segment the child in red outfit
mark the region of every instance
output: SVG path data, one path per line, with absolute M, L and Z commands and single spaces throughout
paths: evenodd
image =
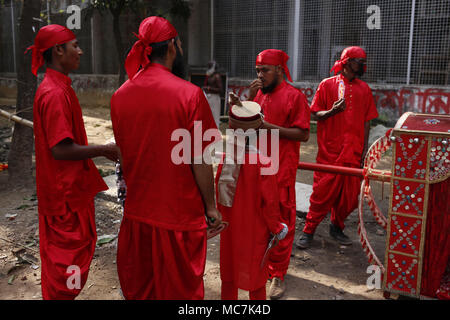
M 283 239 L 287 233 L 287 226 L 280 222 L 280 214 L 276 175 L 262 175 L 260 170 L 270 166 L 269 159 L 261 155 L 256 148 L 247 144 L 243 160 L 241 164 L 226 159 L 219 165 L 216 177 L 217 207 L 222 215 L 223 221 L 228 221 L 229 225 L 221 234 L 220 245 L 220 271 L 222 283 L 221 296 L 222 300 L 238 300 L 238 288 L 249 291 L 250 300 L 266 300 L 266 284 L 269 274 L 267 260 L 263 261 L 271 236 L 276 235 L 279 240 Z

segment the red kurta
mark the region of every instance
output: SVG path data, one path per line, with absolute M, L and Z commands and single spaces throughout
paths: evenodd
M 317 142 L 319 147 L 316 159 L 317 163 L 330 164 L 352 167 L 359 167 L 364 147 L 364 127 L 366 122 L 379 116 L 375 105 L 370 87 L 363 81 L 356 79 L 350 82 L 340 74 L 322 81 L 319 85 L 311 105 L 311 112 L 325 111 L 332 108 L 334 102 L 338 100 L 338 89 L 340 80 L 345 82 L 345 96 L 346 109 L 342 112 L 317 123 Z M 319 172 L 314 172 L 313 192 L 310 199 L 310 208 L 307 217 L 304 232 L 312 234 L 317 226 L 331 209 L 331 222 L 344 230 L 344 220 L 357 206 L 357 198 L 360 188 L 360 178 Z
M 249 164 L 249 154 L 245 154 L 245 162 L 241 164 L 232 207 L 227 207 L 218 203 L 218 208 L 222 215 L 223 220 L 229 222 L 229 227 L 222 232 L 220 237 L 220 270 L 222 282 L 233 283 L 233 287 L 240 288 L 244 290 L 254 291 L 264 286 L 269 276 L 267 265 L 262 269 L 260 267 L 268 242 L 271 232 L 275 234 L 281 231 L 279 202 L 277 190 L 277 182 L 274 175 L 261 175 L 261 167 L 271 167 L 263 163 L 268 163 L 267 159 L 262 160 L 260 155 L 256 164 Z M 219 164 L 216 178 L 216 189 L 222 170 L 223 164 Z
M 87 139 L 81 109 L 76 95 L 71 86 L 70 78 L 52 69 L 47 68 L 46 74 L 36 93 L 34 104 L 34 124 L 36 167 L 36 180 L 40 226 L 40 244 L 42 267 L 42 289 L 44 299 L 66 299 L 75 298 L 84 284 L 88 273 L 89 267 L 95 248 L 96 234 L 93 198 L 98 192 L 108 189 L 91 159 L 76 161 L 54 160 L 50 149 L 63 140 L 68 138 L 80 145 L 87 145 Z M 67 268 L 72 265 L 80 266 L 82 282 L 79 289 L 69 289 L 66 285 L 66 280 L 72 273 L 66 274 Z
M 287 235 L 272 251 L 269 260 L 269 269 L 271 277 L 278 277 L 283 279 L 287 271 L 289 264 L 295 232 L 296 211 L 295 186 L 297 168 L 299 160 L 300 146 L 300 142 L 284 139 L 280 139 L 279 144 L 279 169 L 277 176 L 281 216 L 281 220 L 288 226 L 289 230 Z M 275 88 L 273 92 L 264 94 L 259 90 L 254 100 L 260 104 L 266 121 L 275 125 L 288 128 L 296 127 L 309 130 L 310 124 L 310 113 L 308 103 L 304 93 L 284 81 Z M 269 145 L 268 152 L 271 150 Z
M 113 96 L 111 102 L 111 116 L 116 143 L 121 151 L 123 176 L 127 186 L 127 197 L 124 210 L 124 221 L 128 226 L 119 236 L 118 269 L 122 288 L 133 299 L 167 299 L 179 297 L 201 297 L 191 292 L 195 286 L 184 286 L 184 281 L 175 281 L 160 284 L 168 288 L 163 296 L 157 294 L 164 291 L 156 286 L 160 283 L 151 280 L 155 277 L 142 274 L 146 269 L 152 275 L 152 270 L 147 268 L 131 271 L 127 266 L 139 263 L 143 256 L 154 255 L 156 248 L 161 247 L 164 255 L 173 255 L 175 263 L 167 264 L 161 269 L 156 269 L 157 260 L 146 260 L 154 271 L 179 274 L 187 278 L 194 277 L 192 273 L 182 271 L 205 267 L 206 247 L 189 242 L 185 244 L 183 237 L 174 237 L 171 241 L 176 241 L 179 246 L 187 246 L 193 259 L 180 259 L 174 250 L 174 245 L 163 241 L 162 237 L 155 237 L 149 232 L 135 237 L 142 237 L 143 241 L 134 242 L 128 233 L 141 233 L 139 224 L 131 224 L 129 220 L 147 224 L 154 229 L 176 231 L 202 231 L 206 242 L 206 223 L 203 201 L 192 172 L 191 155 L 188 155 L 188 163 L 175 164 L 175 159 L 180 153 L 174 152 L 180 144 L 178 133 L 190 134 L 191 139 L 184 140 L 187 144 L 185 153 L 190 145 L 194 157 L 194 140 L 198 141 L 202 152 L 210 142 L 202 142 L 202 137 L 206 130 L 213 129 L 218 132 L 207 101 L 200 88 L 173 75 L 170 70 L 159 64 L 152 63 L 136 74 L 132 81 L 128 80 Z M 144 294 L 140 296 L 141 288 L 135 286 L 139 279 L 146 279 Z M 194 275 L 199 286 L 203 286 L 203 272 Z M 201 250 L 196 254 L 192 254 L 192 250 Z M 194 127 L 194 121 L 198 121 L 199 125 Z

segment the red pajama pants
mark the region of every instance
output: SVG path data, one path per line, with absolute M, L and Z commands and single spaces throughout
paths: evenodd
M 289 231 L 285 238 L 279 242 L 275 247 L 271 249 L 268 261 L 268 265 L 270 278 L 277 277 L 283 280 L 289 266 L 290 259 L 295 233 L 296 211 L 295 189 L 295 185 L 293 186 L 279 187 L 280 205 L 280 222 L 287 224 Z
M 66 207 L 66 212 L 62 215 L 54 216 L 39 214 L 39 225 L 41 268 L 41 284 L 43 300 L 74 300 L 86 283 L 96 244 L 95 209 L 93 200 L 88 204 L 79 206 L 75 209 Z
M 303 231 L 309 234 L 313 234 L 315 230 L 322 220 L 326 217 L 327 213 L 331 210 L 331 223 L 337 226 L 342 230 L 345 228 L 344 222 L 350 213 L 358 207 L 358 197 L 360 190 L 361 179 L 357 177 L 319 172 L 315 172 L 314 176 L 313 191 L 310 198 L 310 206 L 309 211 L 306 217 L 306 222 Z
M 118 273 L 121 287 L 124 297 L 129 300 L 200 300 L 204 298 L 204 288 L 203 277 L 206 260 L 206 229 L 191 231 L 177 231 L 160 228 L 124 217 L 120 229 L 118 242 L 117 263 Z
M 221 292 L 221 299 L 224 300 L 238 300 L 238 287 L 233 284 L 235 283 L 231 282 L 222 281 Z M 258 289 L 249 291 L 249 296 L 250 300 L 266 300 L 266 287 L 264 284 L 264 286 Z

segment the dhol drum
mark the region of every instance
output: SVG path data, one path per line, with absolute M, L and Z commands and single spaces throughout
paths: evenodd
M 229 127 L 233 129 L 241 129 L 245 131 L 249 129 L 256 129 L 260 128 L 263 123 L 263 116 L 260 105 L 258 103 L 251 101 L 242 101 L 240 105 L 235 104 L 230 108 L 229 117 Z

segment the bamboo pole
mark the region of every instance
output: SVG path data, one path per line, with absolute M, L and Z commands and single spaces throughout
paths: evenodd
M 364 169 L 346 167 L 340 166 L 323 164 L 315 163 L 299 162 L 298 169 L 317 171 L 332 173 L 347 175 L 355 176 L 359 177 L 364 178 Z M 377 180 L 379 181 L 390 182 L 391 172 L 383 170 L 369 169 L 367 173 L 369 179 Z
M 1 109 L 0 110 L 0 115 L 13 121 L 31 128 L 33 128 L 33 122 L 30 121 L 17 116 L 10 113 Z

